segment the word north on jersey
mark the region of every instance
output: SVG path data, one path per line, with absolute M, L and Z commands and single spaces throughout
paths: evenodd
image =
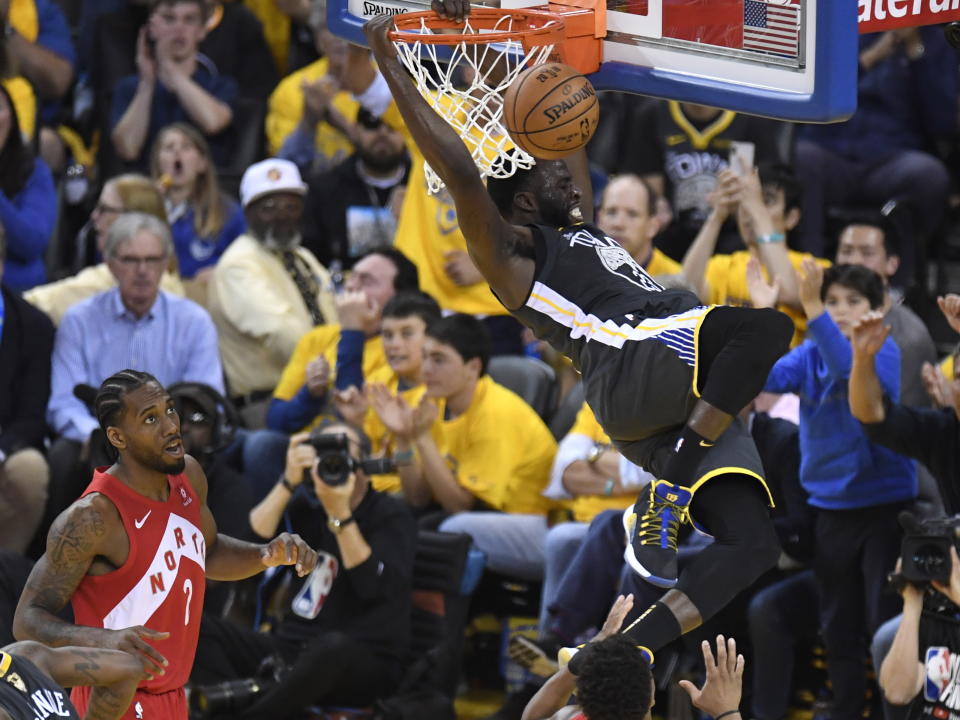
M 150 566 L 138 582 L 104 619 L 104 628 L 117 629 L 140 624 L 145 624 L 172 591 L 192 593 L 192 588 L 175 588 L 182 563 L 191 562 L 204 569 L 206 548 L 201 530 L 187 519 L 175 514 L 170 514 Z

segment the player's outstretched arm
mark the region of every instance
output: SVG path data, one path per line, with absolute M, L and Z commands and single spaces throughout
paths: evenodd
M 516 245 L 530 243 L 530 230 L 514 226 L 505 221 L 488 195 L 484 184 L 469 153 L 460 137 L 429 105 L 410 81 L 397 57 L 395 49 L 387 34 L 393 27 L 392 16 L 381 15 L 367 22 L 364 31 L 377 62 L 410 133 L 428 163 L 443 180 L 454 199 L 459 225 L 467 242 L 471 256 L 488 283 L 508 307 L 517 307 L 523 304 L 533 281 L 534 265 L 533 260 L 518 257 L 512 250 Z M 446 0 L 446 5 L 457 5 L 460 17 L 469 11 L 469 4 L 458 0 Z M 435 0 L 433 7 L 437 11 L 441 4 Z M 447 14 L 459 15 L 447 8 Z
M 317 553 L 296 534 L 282 533 L 268 543 L 262 544 L 251 543 L 218 533 L 215 520 L 207 504 L 208 487 L 206 478 L 201 466 L 194 458 L 187 456 L 186 473 L 201 502 L 201 527 L 206 545 L 205 576 L 213 580 L 230 581 L 245 579 L 261 572 L 266 568 L 281 565 L 295 565 L 298 574 L 303 577 L 312 571 L 317 561 Z
M 144 675 L 140 659 L 124 651 L 77 647 L 51 648 L 35 642 L 27 641 L 13 644 L 3 649 L 8 653 L 28 659 L 60 685 L 65 687 L 88 686 L 94 687 L 84 720 L 119 720 L 130 705 L 138 684 Z
M 529 701 L 522 714 L 522 720 L 544 720 L 551 717 L 567 704 L 576 687 L 576 676 L 565 666 L 553 675 Z M 590 642 L 598 642 L 619 632 L 625 618 L 633 606 L 633 594 L 625 596 L 621 595 L 615 601 L 601 630 Z

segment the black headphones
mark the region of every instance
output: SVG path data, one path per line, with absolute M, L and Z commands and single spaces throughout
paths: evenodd
M 231 402 L 213 388 L 205 384 L 196 382 L 179 382 L 168 387 L 167 390 L 176 405 L 183 399 L 190 400 L 204 409 L 211 404 L 216 408 L 213 419 L 214 424 L 212 435 L 211 445 L 202 449 L 203 453 L 210 454 L 218 452 L 229 446 L 242 422 L 238 412 Z

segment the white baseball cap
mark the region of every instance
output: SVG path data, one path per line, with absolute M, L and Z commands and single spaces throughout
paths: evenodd
M 242 204 L 244 208 L 256 200 L 268 194 L 279 192 L 290 192 L 302 195 L 306 194 L 307 186 L 303 181 L 297 166 L 291 161 L 275 158 L 271 158 L 256 163 L 247 168 L 241 180 L 240 193 Z

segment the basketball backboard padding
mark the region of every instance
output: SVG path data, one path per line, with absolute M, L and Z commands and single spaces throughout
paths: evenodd
M 589 77 L 597 90 L 616 90 L 719 107 L 745 113 L 800 122 L 829 122 L 847 119 L 856 109 L 858 58 L 857 4 L 851 0 L 607 0 L 606 29 L 601 67 Z M 691 14 L 708 2 L 711 12 L 725 8 L 728 16 L 741 17 L 740 38 L 745 37 L 749 12 L 772 16 L 784 7 L 794 8 L 797 28 L 793 54 L 722 43 L 691 41 L 689 33 L 670 33 L 678 18 L 694 26 L 701 16 Z M 328 0 L 328 27 L 336 34 L 358 44 L 365 44 L 361 25 L 376 14 L 421 10 L 429 6 L 429 0 Z M 503 0 L 514 6 L 544 4 L 542 0 Z

